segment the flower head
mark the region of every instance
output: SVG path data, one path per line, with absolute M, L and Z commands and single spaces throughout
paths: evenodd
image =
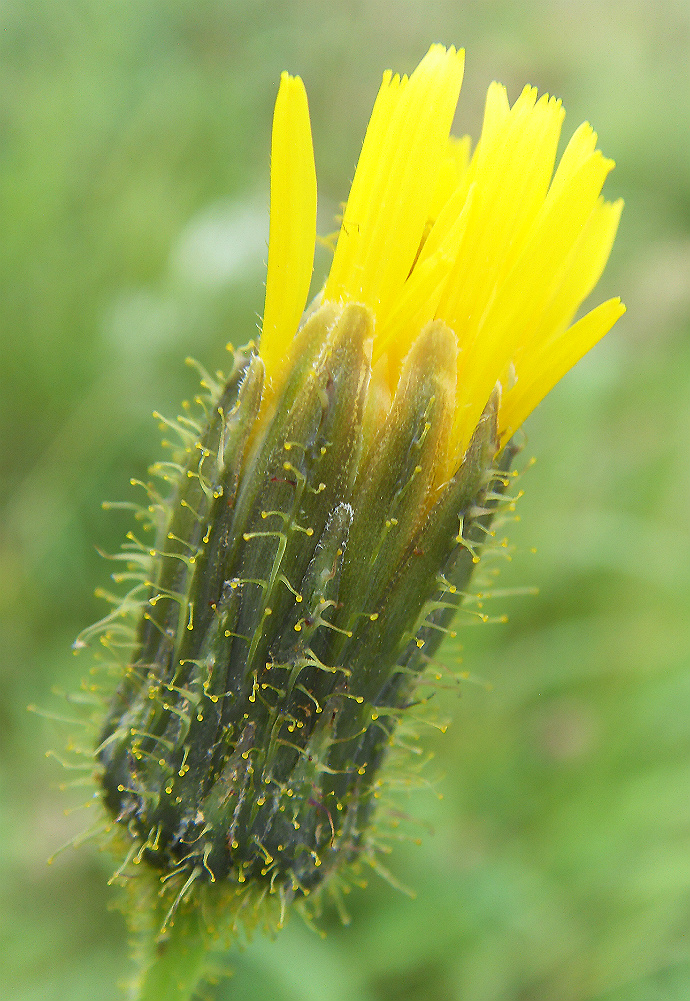
M 107 647 L 133 650 L 108 710 L 97 749 L 105 804 L 129 847 L 127 858 L 160 878 L 159 930 L 167 935 L 178 917 L 187 922 L 197 900 L 226 914 L 244 893 L 289 904 L 353 862 L 376 859 L 370 821 L 381 786 L 381 768 L 414 692 L 460 604 L 508 479 L 513 433 L 552 386 L 613 324 L 624 308 L 612 299 L 573 323 L 577 309 L 596 283 L 611 249 L 622 205 L 601 200 L 600 190 L 612 164 L 596 148 L 596 136 L 587 124 L 577 129 L 553 173 L 563 114 L 560 102 L 526 88 L 512 108 L 498 83 L 489 88 L 483 130 L 476 148 L 449 136 L 463 73 L 463 54 L 434 45 L 408 80 L 386 72 L 368 128 L 325 287 L 305 316 L 316 234 L 316 182 L 306 95 L 301 80 L 283 74 L 274 117 L 271 174 L 271 224 L 265 310 L 259 354 L 253 344 L 235 353 L 230 378 L 219 384 L 205 377 L 208 398 L 200 424 L 180 419 L 181 450 L 162 472 L 176 487 L 167 501 L 148 488 L 156 544 L 140 545 L 133 535 L 125 548 L 132 590 L 121 606 L 83 638 L 100 631 Z M 123 642 L 121 620 L 131 614 L 135 629 Z
M 481 137 L 471 156 L 469 137 L 458 140 L 449 135 L 463 76 L 464 52 L 434 44 L 409 79 L 386 72 L 375 104 L 342 221 L 332 266 L 321 297 L 324 304 L 362 303 L 372 317 L 372 389 L 383 417 L 397 386 L 404 359 L 421 330 L 434 319 L 444 322 L 456 346 L 455 412 L 442 467 L 446 478 L 456 471 L 494 387 L 499 387 L 498 424 L 500 442 L 505 442 L 553 386 L 612 326 L 625 310 L 619 299 L 609 299 L 573 324 L 575 314 L 600 277 L 612 247 L 623 202 L 607 203 L 599 194 L 613 163 L 596 148 L 597 136 L 586 122 L 574 133 L 553 173 L 564 112 L 560 101 L 527 86 L 511 108 L 504 87 L 494 82 L 489 89 Z M 306 303 L 313 259 L 316 192 L 307 103 L 301 80 L 283 75 L 276 108 L 272 158 L 271 231 L 265 314 L 261 348 L 269 380 L 278 379 Z

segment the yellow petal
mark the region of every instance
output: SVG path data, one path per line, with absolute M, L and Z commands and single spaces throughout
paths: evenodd
M 625 307 L 617 297 L 601 304 L 583 317 L 559 337 L 554 339 L 536 355 L 512 388 L 502 398 L 499 419 L 499 428 L 502 439 L 507 440 L 559 380 L 606 334 L 625 311 Z
M 613 244 L 622 204 L 604 202 L 599 192 L 613 164 L 596 149 L 597 135 L 586 122 L 575 131 L 556 167 L 556 155 L 564 114 L 560 101 L 526 86 L 511 108 L 505 88 L 495 82 L 489 87 L 481 136 L 471 159 L 469 138 L 456 140 L 448 136 L 462 80 L 464 53 L 434 44 L 409 79 L 386 72 L 372 114 L 342 222 L 331 270 L 320 301 L 333 310 L 354 302 L 366 306 L 374 319 L 373 370 L 367 414 L 368 436 L 386 418 L 409 348 L 428 324 L 439 319 L 452 329 L 458 341 L 456 407 L 446 460 L 438 458 L 445 477 L 456 471 L 497 382 L 503 392 L 498 426 L 504 441 L 572 364 L 606 332 L 624 310 L 617 300 L 601 306 L 571 326 L 573 317 L 600 277 Z M 270 377 L 291 355 L 288 346 L 299 323 L 311 274 L 314 214 L 294 207 L 298 198 L 288 192 L 288 179 L 303 178 L 297 185 L 303 196 L 313 182 L 313 159 L 306 102 L 300 82 L 283 77 L 274 126 L 272 181 L 272 222 L 264 342 Z M 307 237 L 305 231 L 302 217 L 310 216 Z
M 421 330 L 437 313 L 437 308 L 448 274 L 454 263 L 457 248 L 463 237 L 476 189 L 473 184 L 468 194 L 461 190 L 451 197 L 442 211 L 427 240 L 419 259 L 404 286 L 397 304 L 381 324 L 374 344 L 374 359 L 384 352 L 389 353 L 394 373 L 399 370 L 402 359 L 401 345 L 405 345 L 410 331 Z
M 487 99 L 487 113 L 490 117 L 490 127 L 483 131 L 469 173 L 470 180 L 477 186 L 473 209 L 437 312 L 455 330 L 463 345 L 469 345 L 476 335 L 483 315 L 496 287 L 510 269 L 523 246 L 526 235 L 543 203 L 551 177 L 563 115 L 560 102 L 545 97 L 536 103 L 536 91 L 527 87 L 507 116 L 488 109 L 498 102 Z M 502 88 L 491 88 L 489 94 L 502 93 Z
M 306 92 L 302 80 L 283 72 L 274 113 L 271 154 L 271 185 L 270 228 L 265 305 L 260 349 L 269 383 L 279 372 L 281 363 L 297 329 L 306 304 L 312 275 L 316 230 L 317 189 L 310 121 Z
M 550 297 L 540 312 L 535 312 L 522 334 L 519 348 L 513 356 L 518 373 L 531 365 L 531 356 L 536 353 L 553 338 L 559 336 L 571 322 L 579 306 L 588 296 L 601 276 L 613 245 L 623 206 L 622 199 L 614 203 L 609 203 L 600 198 L 554 280 L 550 292 Z
M 620 208 L 611 211 L 598 208 L 600 188 L 614 163 L 595 150 L 596 136 L 587 125 L 580 127 L 571 141 L 551 182 L 556 146 L 563 116 L 560 102 L 545 98 L 535 101 L 536 93 L 528 87 L 507 115 L 498 99 L 486 101 L 491 108 L 489 130 L 484 130 L 469 172 L 478 191 L 473 217 L 468 223 L 446 292 L 441 297 L 437 311 L 459 334 L 461 348 L 458 386 L 462 386 L 456 420 L 457 453 L 461 457 L 496 381 L 511 363 L 529 364 L 526 346 L 544 339 L 550 332 L 539 320 L 548 313 L 551 335 L 562 332 L 598 277 L 609 254 Z
M 332 267 L 324 292 L 324 300 L 351 300 L 365 303 L 379 320 L 393 307 L 418 253 L 436 188 L 439 166 L 447 150 L 448 137 L 462 81 L 464 53 L 434 45 L 409 79 L 385 75 L 370 121 L 345 211 Z M 399 353 L 404 356 L 413 338 L 411 333 L 407 344 Z
M 449 136 L 446 153 L 440 161 L 436 187 L 429 211 L 429 221 L 434 223 L 447 201 L 457 190 L 469 167 L 471 141 L 469 136 L 457 137 Z

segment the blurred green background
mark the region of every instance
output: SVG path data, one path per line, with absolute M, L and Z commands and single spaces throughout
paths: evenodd
M 6 995 L 14 1001 L 116 1000 L 128 958 L 122 919 L 109 908 L 111 862 L 89 847 L 64 852 L 50 869 L 45 859 L 88 822 L 87 791 L 60 792 L 63 772 L 44 750 L 65 746 L 67 729 L 25 712 L 28 702 L 63 711 L 52 689 L 75 690 L 89 664 L 69 651 L 76 633 L 104 612 L 92 592 L 111 572 L 94 549 L 115 550 L 130 525 L 126 514 L 101 512 L 102 499 L 132 499 L 128 481 L 160 455 L 153 408 L 173 416 L 196 382 L 182 360 L 190 353 L 212 368 L 223 364 L 224 343 L 250 338 L 262 308 L 271 113 L 281 69 L 303 74 L 310 98 L 320 189 L 320 230 L 325 234 L 348 185 L 383 68 L 410 71 L 433 40 L 467 47 L 467 69 L 455 131 L 477 134 L 487 84 L 500 78 L 514 100 L 526 81 L 564 98 L 567 136 L 587 117 L 598 130 L 603 151 L 619 161 L 605 192 L 627 199 L 621 232 L 596 301 L 620 292 L 630 310 L 611 335 L 571 373 L 528 422 L 526 455 L 539 460 L 522 478 L 521 522 L 509 527 L 514 557 L 502 569 L 500 587 L 538 586 L 539 595 L 494 599 L 508 624 L 463 628 L 461 644 L 444 648 L 448 664 L 462 660 L 475 679 L 437 697 L 454 722 L 446 736 L 427 733 L 435 790 L 416 793 L 400 807 L 420 819 L 421 846 L 401 843 L 390 859 L 391 870 L 418 894 L 412 901 L 378 879 L 351 896 L 348 929 L 328 913 L 324 941 L 295 919 L 274 943 L 260 937 L 231 959 L 236 975 L 219 987 L 218 998 L 283 1001 L 663 1001 L 690 998 L 690 451 L 690 9 L 687 0 L 468 2 L 140 0 L 132 4 L 103 0 L 6 0 L 0 9 L 0 174 L 1 236 L 0 489 L 0 931 Z

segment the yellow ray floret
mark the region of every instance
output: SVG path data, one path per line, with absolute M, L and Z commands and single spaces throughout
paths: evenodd
M 271 156 L 271 208 L 265 307 L 261 339 L 261 351 L 268 377 L 278 370 L 298 326 L 306 304 L 312 275 L 316 230 L 317 190 L 311 130 L 306 92 L 302 80 L 283 72 L 274 114 Z
M 372 393 L 383 416 L 386 400 L 392 399 L 405 356 L 427 323 L 441 319 L 458 337 L 458 365 L 455 416 L 445 468 L 447 476 L 457 469 L 494 387 L 500 390 L 499 433 L 505 441 L 558 381 L 610 328 L 625 310 L 619 300 L 610 300 L 573 324 L 577 310 L 596 284 L 609 257 L 623 202 L 607 203 L 599 193 L 613 164 L 596 149 L 597 136 L 586 122 L 573 135 L 554 171 L 564 112 L 560 101 L 527 86 L 511 108 L 505 88 L 495 82 L 489 87 L 481 136 L 471 157 L 469 139 L 455 140 L 449 133 L 462 81 L 464 54 L 435 44 L 409 78 L 385 74 L 370 120 L 322 298 L 333 307 L 356 301 L 371 310 L 374 327 Z M 273 140 L 271 237 L 262 353 L 270 375 L 296 329 L 311 277 L 314 213 L 303 208 L 316 194 L 306 98 L 287 95 L 284 75 L 276 111 Z M 305 212 L 303 238 L 297 235 L 300 212 Z M 291 117 L 283 108 L 289 97 L 295 110 Z
M 462 82 L 464 53 L 434 45 L 409 79 L 386 74 L 372 114 L 344 215 L 333 262 L 324 292 L 325 300 L 358 301 L 370 307 L 378 317 L 384 315 L 394 306 L 396 297 L 414 263 L 429 215 L 441 161 L 448 149 L 448 137 Z

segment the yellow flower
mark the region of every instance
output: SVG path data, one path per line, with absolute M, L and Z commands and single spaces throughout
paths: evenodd
M 563 114 L 560 103 L 527 87 L 511 109 L 503 86 L 490 86 L 481 137 L 471 157 L 469 140 L 449 137 L 463 73 L 463 54 L 435 44 L 409 79 L 385 73 L 343 217 L 329 277 L 303 325 L 316 241 L 316 179 L 306 93 L 300 79 L 282 76 L 273 125 L 270 233 L 265 311 L 259 355 L 253 342 L 235 352 L 227 381 L 204 378 L 200 422 L 179 418 L 180 449 L 150 471 L 174 487 L 165 499 L 150 484 L 139 517 L 156 534 L 153 546 L 130 533 L 123 554 L 129 591 L 119 606 L 79 638 L 78 647 L 100 634 L 106 648 L 124 652 L 120 681 L 98 730 L 98 774 L 113 840 L 126 851 L 121 867 L 133 901 L 130 919 L 140 947 L 140 999 L 190 996 L 216 932 L 264 914 L 279 927 L 289 906 L 358 872 L 364 862 L 379 870 L 380 828 L 373 822 L 398 726 L 438 677 L 434 657 L 464 598 L 500 505 L 508 505 L 513 433 L 553 385 L 612 325 L 625 309 L 615 298 L 572 323 L 607 261 L 622 208 L 599 197 L 612 162 L 602 157 L 590 126 L 579 127 L 553 173 Z
M 615 236 L 623 201 L 607 202 L 599 194 L 613 163 L 596 148 L 597 135 L 586 122 L 574 134 L 553 173 L 564 112 L 560 101 L 527 86 L 511 109 L 504 86 L 494 82 L 489 88 L 481 137 L 471 157 L 469 138 L 458 140 L 449 135 L 463 76 L 464 52 L 434 44 L 409 79 L 386 72 L 371 117 L 341 225 L 331 270 L 319 301 L 332 307 L 358 302 L 371 313 L 373 334 L 371 395 L 383 419 L 394 395 L 403 360 L 421 331 L 434 319 L 443 321 L 457 337 L 456 415 L 439 475 L 448 478 L 458 467 L 493 389 L 499 387 L 498 437 L 504 443 L 566 372 L 610 329 L 625 309 L 618 298 L 608 300 L 573 323 L 576 312 L 601 276 Z M 269 386 L 278 384 L 290 362 L 290 346 L 306 305 L 312 271 L 316 226 L 316 183 L 307 98 L 301 79 L 283 73 L 272 127 L 271 218 L 265 312 L 260 346 Z

